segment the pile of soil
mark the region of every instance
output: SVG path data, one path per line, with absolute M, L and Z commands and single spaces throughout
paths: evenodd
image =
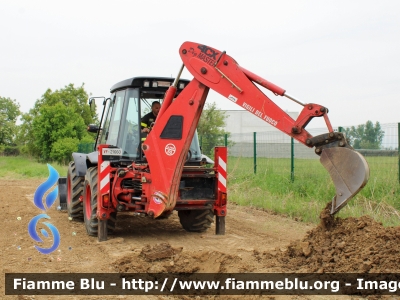
M 191 251 L 187 250 L 185 251 L 181 248 L 174 248 L 168 243 L 161 243 L 153 246 L 147 245 L 141 249 L 139 255 L 133 253 L 116 260 L 113 264 L 115 271 L 121 273 L 209 273 L 221 273 L 226 272 L 226 267 L 234 265 L 244 265 L 239 256 L 230 255 L 217 251 Z
M 143 248 L 140 255 L 144 257 L 145 259 L 149 261 L 153 261 L 162 259 L 169 258 L 173 259 L 174 256 L 181 252 L 183 248 L 182 247 L 178 248 L 174 248 L 168 243 L 163 242 L 165 243 L 160 243 L 153 246 L 147 245 Z
M 301 241 L 291 242 L 286 251 L 273 253 L 264 253 L 264 257 L 270 267 L 279 267 L 285 271 L 308 272 L 317 272 L 321 273 L 330 272 L 341 273 L 395 273 L 399 271 L 400 243 L 400 227 L 383 227 L 381 223 L 378 223 L 368 216 L 363 216 L 359 218 L 350 217 L 345 219 L 337 218 L 333 218 L 329 213 L 330 208 L 326 207 L 320 216 L 321 222 L 315 229 L 308 231 L 306 235 Z
M 173 247 L 167 242 L 157 244 L 153 246 L 147 245 L 140 249 L 135 249 L 133 253 L 118 259 L 113 263 L 114 270 L 118 272 L 157 272 L 200 273 L 251 272 L 326 273 L 398 273 L 400 269 L 398 262 L 400 255 L 400 227 L 384 227 L 367 215 L 357 218 L 350 217 L 345 219 L 335 218 L 330 215 L 330 209 L 329 204 L 320 214 L 321 224 L 307 232 L 302 240 L 293 241 L 288 244 L 271 249 L 248 249 L 229 254 L 224 251 L 212 251 L 200 249 L 195 251 L 186 247 Z

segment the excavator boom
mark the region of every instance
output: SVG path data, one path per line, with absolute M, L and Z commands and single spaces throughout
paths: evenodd
M 369 178 L 369 169 L 365 158 L 351 147 L 343 134 L 334 132 L 328 117 L 328 109 L 318 104 L 312 103 L 305 104 L 291 96 L 287 94 L 285 90 L 240 66 L 237 62 L 224 51 L 220 51 L 211 47 L 202 44 L 191 42 L 184 42 L 179 50 L 184 65 L 197 80 L 205 86 L 214 90 L 231 101 L 300 142 L 308 147 L 315 147 L 316 154 L 321 156 L 320 161 L 329 173 L 336 188 L 336 194 L 333 199 L 331 213 L 335 215 L 354 196 L 365 186 Z M 259 89 L 256 84 L 268 89 L 276 95 L 285 96 L 303 106 L 298 118 L 294 120 L 282 109 Z M 328 133 L 315 137 L 310 134 L 305 128 L 314 117 L 324 117 Z M 192 126 L 197 126 L 197 122 L 193 122 Z M 169 108 L 164 107 L 164 112 Z

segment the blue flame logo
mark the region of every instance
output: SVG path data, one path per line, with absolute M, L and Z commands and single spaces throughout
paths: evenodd
M 58 193 L 58 187 L 56 186 L 52 191 L 47 194 L 45 201 L 46 207 L 43 202 L 43 198 L 46 192 L 58 181 L 59 175 L 58 173 L 51 165 L 47 164 L 49 171 L 49 176 L 47 180 L 38 187 L 34 195 L 34 202 L 35 206 L 44 211 L 52 206 L 56 200 Z M 48 254 L 56 250 L 60 243 L 60 236 L 58 231 L 55 226 L 48 222 L 42 222 L 50 231 L 53 237 L 53 245 L 49 248 L 43 248 L 35 245 L 36 249 L 43 254 Z M 50 219 L 48 215 L 42 213 L 32 218 L 28 225 L 28 232 L 32 239 L 39 243 L 43 243 L 43 240 L 39 236 L 36 230 L 38 223 L 41 218 Z M 42 228 L 40 232 L 45 238 L 49 238 L 49 232 Z
M 49 248 L 43 248 L 35 245 L 36 249 L 43 254 L 48 254 L 56 250 L 58 247 L 60 243 L 60 236 L 58 231 L 56 227 L 50 223 L 46 222 L 42 222 L 42 224 L 46 225 L 50 230 L 54 238 L 53 243 L 53 245 Z M 40 219 L 43 218 L 50 219 L 49 215 L 44 214 L 40 214 L 36 216 L 29 222 L 28 227 L 28 231 L 32 239 L 36 241 L 36 242 L 43 243 L 43 241 L 39 236 L 36 231 L 36 227 Z M 41 229 L 41 232 L 47 239 L 49 236 L 48 232 L 44 229 Z
M 54 187 L 56 188 L 48 194 L 46 198 L 46 208 L 45 208 L 42 200 L 45 193 L 58 181 L 59 175 L 58 173 L 51 165 L 47 164 L 49 171 L 49 176 L 47 180 L 38 187 L 34 195 L 34 204 L 40 209 L 44 211 L 52 206 L 56 199 L 58 194 L 58 187 Z

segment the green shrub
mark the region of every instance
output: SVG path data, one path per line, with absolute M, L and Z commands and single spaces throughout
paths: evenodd
M 64 138 L 56 141 L 53 145 L 52 149 L 50 153 L 50 158 L 60 164 L 69 164 L 67 163 L 71 160 L 72 154 L 72 153 L 77 151 L 79 142 L 80 141 L 76 138 Z
M 4 156 L 16 156 L 20 155 L 20 149 L 16 146 L 7 146 L 1 145 L 0 148 L 0 154 Z

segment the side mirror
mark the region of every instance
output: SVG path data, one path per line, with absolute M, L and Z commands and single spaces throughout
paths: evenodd
M 97 133 L 99 130 L 100 129 L 98 125 L 93 124 L 89 124 L 87 128 L 87 130 L 88 132 Z
M 95 109 L 95 99 L 94 98 L 90 98 L 89 101 L 89 105 L 91 110 L 94 111 Z

